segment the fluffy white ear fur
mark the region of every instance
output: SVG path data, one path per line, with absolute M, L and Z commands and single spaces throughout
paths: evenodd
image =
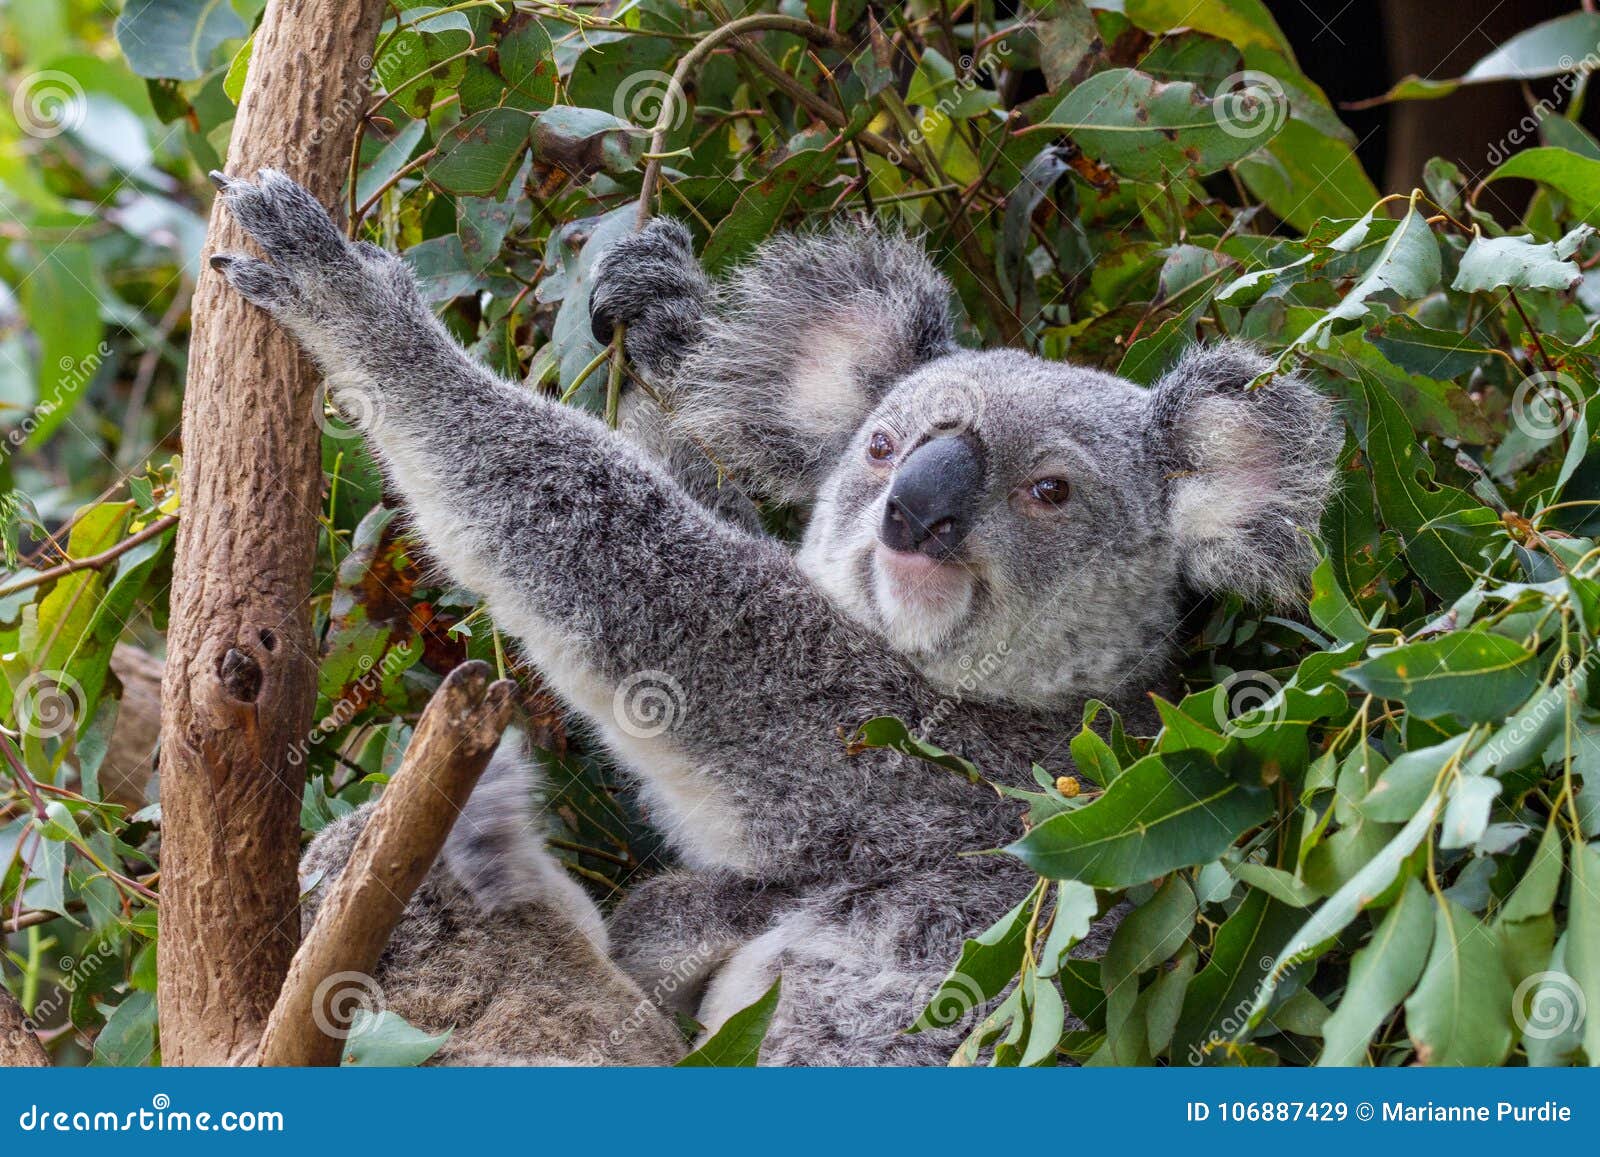
M 1199 590 L 1232 590 L 1256 600 L 1286 605 L 1302 598 L 1305 579 L 1316 558 L 1310 537 L 1316 534 L 1331 491 L 1340 438 L 1331 406 L 1302 379 L 1292 375 L 1273 379 L 1257 389 L 1246 389 L 1271 364 L 1248 347 L 1232 342 L 1190 351 L 1152 390 L 1151 431 L 1167 470 L 1170 527 L 1179 548 L 1186 579 Z

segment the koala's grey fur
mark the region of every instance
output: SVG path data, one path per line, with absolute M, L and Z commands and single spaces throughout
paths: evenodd
M 641 785 L 645 801 L 686 867 L 633 888 L 612 922 L 615 957 L 647 988 L 669 975 L 710 1028 L 756 998 L 781 971 L 784 989 L 762 1060 L 798 1064 L 943 1063 L 962 1030 L 903 1035 L 957 954 L 962 938 L 986 927 L 1028 891 L 1033 875 L 1010 857 L 959 855 L 1009 842 L 1020 832 L 1017 805 L 890 750 L 850 751 L 840 736 L 876 715 L 896 715 L 1005 784 L 1029 785 L 1032 762 L 1063 770 L 1088 697 L 1134 712 L 1167 668 L 1185 584 L 1272 599 L 1297 594 L 1309 559 L 1301 535 L 1317 527 L 1338 446 L 1327 405 L 1293 376 L 1246 395 L 1265 360 L 1235 345 L 1192 352 L 1155 388 L 1014 352 L 953 351 L 946 288 L 911 242 L 861 231 L 773 242 L 732 282 L 707 289 L 678 226 L 656 223 L 601 262 L 595 293 L 598 329 L 624 322 L 628 349 L 665 404 L 652 429 L 668 443 L 694 442 L 754 496 L 809 508 L 799 555 L 704 504 L 663 459 L 589 417 L 503 381 L 465 356 L 420 300 L 404 262 L 371 246 L 349 244 L 311 196 L 268 171 L 255 182 L 219 179 L 230 208 L 271 260 L 217 254 L 212 263 L 248 298 L 274 313 L 322 364 L 336 398 L 361 419 L 431 555 L 486 599 L 495 619 Z M 978 520 L 955 561 L 912 573 L 877 545 L 887 489 L 907 454 L 957 430 L 983 449 Z M 1048 508 L 1029 497 L 1040 475 L 1070 480 L 1071 500 Z M 866 456 L 876 432 L 896 448 L 883 462 Z
M 658 1005 L 610 962 L 603 919 L 591 900 L 546 850 L 531 808 L 535 780 L 530 766 L 516 752 L 517 736 L 508 732 L 455 825 L 440 857 L 408 904 L 373 975 L 385 1007 L 430 1033 L 452 1033 L 430 1063 L 456 1065 L 672 1064 L 685 1052 L 682 1036 Z M 302 927 L 309 929 L 323 897 L 345 867 L 374 804 L 368 803 L 319 832 L 302 856 L 301 876 L 311 889 L 302 908 Z

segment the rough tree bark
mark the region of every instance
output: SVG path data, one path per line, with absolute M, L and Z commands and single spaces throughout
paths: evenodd
M 5 988 L 0 988 L 0 1067 L 49 1067 L 50 1059 L 37 1037 L 29 1028 L 20 1005 Z
M 219 1064 L 252 1056 L 298 941 L 296 861 L 302 774 L 290 768 L 285 754 L 310 729 L 316 664 L 308 609 L 320 484 L 319 431 L 313 420 L 315 375 L 285 334 L 207 269 L 198 285 L 183 415 L 182 518 L 177 542 L 162 724 L 163 867 L 159 983 L 163 1060 L 170 1064 Z M 382 0 L 270 0 L 260 25 L 229 149 L 228 171 L 242 176 L 268 165 L 284 169 L 327 203 L 338 201 L 358 116 L 367 102 L 370 59 L 386 7 Z M 214 208 L 206 251 L 249 248 L 240 229 Z
M 511 711 L 515 686 L 512 681 L 489 682 L 490 666 L 473 661 L 455 669 L 436 692 L 419 721 L 398 772 L 383 793 L 297 954 L 263 1036 L 259 1062 L 265 1065 L 333 1065 L 339 1062 L 341 1039 L 321 1031 L 318 1023 L 339 1025 L 338 990 L 324 985 L 325 979 L 354 974 L 370 977 L 408 900 L 426 876 L 501 737 Z

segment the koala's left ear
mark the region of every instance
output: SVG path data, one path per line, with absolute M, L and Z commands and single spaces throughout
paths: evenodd
M 1233 590 L 1252 599 L 1286 605 L 1303 598 L 1305 578 L 1317 558 L 1307 535 L 1316 533 L 1333 485 L 1335 464 L 1341 440 L 1331 405 L 1299 376 L 1279 375 L 1255 390 L 1246 388 L 1272 364 L 1248 345 L 1226 342 L 1192 349 L 1153 388 L 1148 420 L 1166 473 L 1169 523 L 1180 549 L 1185 577 L 1199 590 Z

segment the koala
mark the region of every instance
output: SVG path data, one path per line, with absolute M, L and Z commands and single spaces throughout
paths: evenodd
M 1294 375 L 1251 389 L 1269 363 L 1235 343 L 1190 352 L 1153 388 L 1018 352 L 957 349 L 948 288 L 913 241 L 862 229 L 777 239 L 720 285 L 699 271 L 681 226 L 656 221 L 602 259 L 591 302 L 598 335 L 618 324 L 650 395 L 629 401 L 654 447 L 498 377 L 465 355 L 422 302 L 405 263 L 376 247 L 350 243 L 310 194 L 267 170 L 253 180 L 216 177 L 226 205 L 268 258 L 222 253 L 210 260 L 234 288 L 278 319 L 322 365 L 335 399 L 356 414 L 432 556 L 485 600 L 496 621 L 630 775 L 683 866 L 634 887 L 610 921 L 613 959 L 646 990 L 671 972 L 675 994 L 710 1031 L 783 978 L 761 1059 L 768 1064 L 944 1064 L 963 1029 L 905 1034 L 969 935 L 993 922 L 1030 888 L 1032 873 L 1010 857 L 961 855 L 1010 842 L 1021 830 L 1015 804 L 903 754 L 845 742 L 862 721 L 892 714 L 1004 784 L 1031 785 L 1030 765 L 1062 768 L 1090 697 L 1135 714 L 1168 669 L 1185 592 L 1231 590 L 1262 601 L 1293 601 L 1304 582 L 1339 443 L 1330 406 Z M 807 518 L 798 550 L 756 531 L 748 515 L 758 501 L 791 504 Z M 697 448 L 715 469 L 682 466 Z
M 508 732 L 454 825 L 438 860 L 408 903 L 372 976 L 387 1007 L 426 1032 L 451 1034 L 429 1063 L 447 1065 L 672 1064 L 686 1052 L 682 1035 L 660 1007 L 610 962 L 604 921 L 594 903 L 544 847 L 531 805 L 538 786 L 532 766 L 518 754 L 516 733 Z M 302 927 L 308 931 L 328 890 L 344 869 L 375 804 L 369 802 L 317 833 L 301 858 L 301 876 L 308 893 L 302 908 Z

